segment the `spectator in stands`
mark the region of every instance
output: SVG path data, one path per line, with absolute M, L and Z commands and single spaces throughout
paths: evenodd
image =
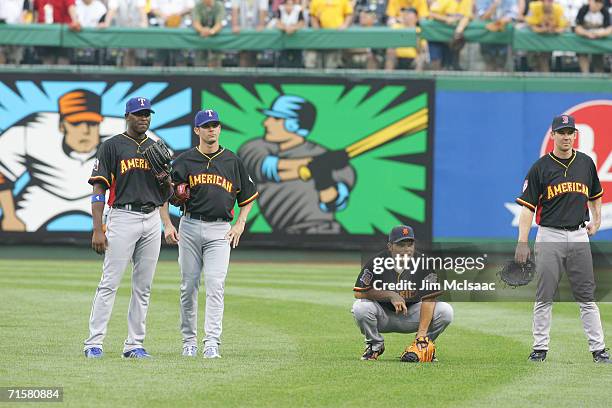
M 155 17 L 155 23 L 161 27 L 172 28 L 186 27 L 191 25 L 191 14 L 195 4 L 193 0 L 151 0 L 151 11 Z M 166 50 L 157 50 L 154 65 L 159 66 L 186 66 L 189 58 L 189 52 L 178 50 L 174 51 Z
M 402 69 L 404 70 L 415 69 L 419 71 L 423 69 L 428 50 L 427 40 L 419 39 L 416 47 L 403 47 L 395 49 L 387 49 L 385 65 L 386 70 Z M 390 27 L 394 29 L 415 28 L 418 34 L 421 30 L 418 26 L 418 11 L 414 8 L 410 7 L 401 9 L 398 20 Z
M 232 0 L 232 31 L 237 34 L 243 29 L 255 29 L 258 31 L 264 30 L 268 14 L 269 0 Z M 257 53 L 252 51 L 241 51 L 239 55 L 239 67 L 252 67 L 256 65 Z
M 105 21 L 106 13 L 106 6 L 99 0 L 76 0 L 75 4 L 80 25 L 84 28 L 105 28 L 109 25 Z M 105 49 L 85 48 L 72 49 L 73 55 L 71 63 L 80 65 L 81 64 L 93 64 L 100 63 L 101 58 L 99 57 L 104 55 Z
M 310 5 L 311 25 L 313 29 L 330 29 L 343 30 L 351 26 L 353 15 L 353 8 L 352 3 L 348 0 L 312 0 Z M 307 68 L 338 68 L 342 62 L 342 52 L 339 50 L 326 50 L 316 54 L 307 54 L 308 57 L 305 63 Z M 317 56 L 312 59 L 313 55 Z
M 30 8 L 29 0 L 0 0 L 0 24 L 25 24 L 28 11 Z M 23 47 L 7 45 L 8 46 L 0 46 L 0 64 L 20 64 L 23 58 Z
M 490 21 L 486 26 L 487 31 L 498 32 L 505 31 L 508 24 L 517 17 L 517 10 L 515 0 L 476 0 L 476 7 L 478 16 L 480 20 Z M 487 44 L 481 43 L 480 48 L 481 54 L 484 60 L 487 71 L 503 71 L 507 62 L 509 46 L 506 44 Z
M 612 34 L 612 27 L 610 24 L 610 18 L 609 9 L 605 7 L 604 0 L 589 0 L 588 4 L 583 6 L 578 12 L 576 20 L 575 34 L 591 39 L 605 38 Z M 578 54 L 580 69 L 582 73 L 590 73 L 590 63 L 592 62 L 594 72 L 603 72 L 603 54 Z
M 459 61 L 459 54 L 465 43 L 463 35 L 464 31 L 472 17 L 473 0 L 436 0 L 431 4 L 430 11 L 430 18 L 455 27 L 452 41 L 450 43 L 436 42 L 429 42 L 429 50 L 432 69 L 437 70 L 443 68 L 451 68 L 456 70 L 460 70 Z
M 225 17 L 225 9 L 223 3 L 219 0 L 199 0 L 193 10 L 192 18 L 194 30 L 202 37 L 209 37 L 217 35 L 221 31 L 223 20 Z M 201 66 L 206 65 L 212 68 L 216 68 L 221 66 L 222 57 L 221 53 L 210 50 L 198 50 L 196 54 L 196 65 Z
M 279 6 L 275 14 L 276 24 L 276 28 L 282 31 L 287 35 L 291 35 L 304 27 L 304 18 L 302 6 L 295 0 L 284 0 Z M 277 66 L 287 68 L 298 68 L 302 67 L 302 50 L 280 50 Z
M 353 8 L 356 10 L 369 10 L 369 12 L 374 14 L 376 18 L 376 22 L 375 25 L 385 25 L 387 20 L 386 12 L 387 4 L 386 0 L 354 0 L 353 3 Z M 360 24 L 361 12 L 354 16 L 354 23 Z
M 429 8 L 427 0 L 389 0 L 386 11 L 386 15 L 388 18 L 386 23 L 390 26 L 395 24 L 400 17 L 401 10 L 406 9 L 412 8 L 416 10 L 417 14 L 420 19 L 429 17 Z
M 146 0 L 108 0 L 108 9 L 106 21 L 107 25 L 113 25 L 119 27 L 144 28 L 148 26 L 147 14 L 145 8 L 147 3 Z M 124 49 L 116 52 L 115 56 L 117 63 L 126 66 L 133 66 L 137 65 L 137 60 L 145 58 L 146 50 L 142 49 Z
M 344 66 L 347 68 L 367 69 L 371 70 L 375 69 L 379 69 L 381 63 L 383 59 L 383 49 L 359 48 L 351 48 L 343 51 Z M 359 27 L 370 28 L 378 25 L 377 6 L 373 4 L 365 4 L 357 8 L 358 13 L 358 23 Z
M 564 16 L 563 8 L 553 0 L 544 0 L 542 1 L 532 1 L 529 5 L 529 11 L 525 21 L 534 33 L 545 34 L 559 34 L 566 30 L 568 23 Z M 529 54 L 531 65 L 535 65 L 537 70 L 543 72 L 550 72 L 550 68 L 551 52 L 537 52 Z
M 82 27 L 89 28 L 103 28 L 108 27 L 108 23 L 104 20 L 107 10 L 105 5 L 99 0 L 76 0 L 75 4 L 77 12 L 78 19 Z
M 568 26 L 573 25 L 576 19 L 578 11 L 581 7 L 584 1 L 585 0 L 555 0 L 556 3 L 560 5 L 563 9 L 565 18 L 568 22 Z
M 34 14 L 34 21 L 40 24 L 68 24 L 71 30 L 79 31 L 80 27 L 75 5 L 75 0 L 34 0 L 33 6 Z M 48 65 L 57 64 L 65 65 L 69 64 L 69 49 L 58 47 L 36 47 L 36 51 L 43 63 Z

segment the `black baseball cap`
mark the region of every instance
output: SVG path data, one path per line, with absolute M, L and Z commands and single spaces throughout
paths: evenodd
M 388 239 L 388 243 L 397 243 L 408 239 L 413 240 L 415 239 L 414 231 L 412 227 L 405 225 L 400 225 L 395 227 L 390 231 Z
M 553 120 L 551 128 L 552 128 L 552 131 L 557 131 L 561 129 L 567 128 L 576 129 L 575 124 L 575 120 L 573 116 L 563 114 L 565 115 L 556 116 Z

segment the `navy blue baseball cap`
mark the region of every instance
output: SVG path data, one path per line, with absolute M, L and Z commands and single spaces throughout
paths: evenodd
M 212 122 L 220 122 L 218 113 L 211 109 L 202 110 L 197 112 L 196 116 L 194 121 L 195 127 L 200 127 L 207 123 Z
M 397 243 L 408 239 L 413 240 L 415 239 L 414 231 L 412 227 L 405 225 L 400 225 L 393 228 L 389 234 L 388 241 L 390 243 Z
M 133 113 L 144 110 L 148 110 L 152 113 L 156 113 L 152 109 L 151 101 L 147 98 L 141 97 L 135 97 L 128 100 L 126 104 L 126 108 L 125 112 L 126 114 Z
M 573 116 L 567 115 L 561 115 L 554 118 L 552 124 L 551 129 L 552 127 L 552 131 L 557 131 L 566 128 L 576 129 L 575 124 L 575 120 Z

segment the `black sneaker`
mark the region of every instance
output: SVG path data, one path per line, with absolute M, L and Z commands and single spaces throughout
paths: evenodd
M 594 362 L 597 363 L 605 363 L 603 364 L 612 363 L 610 356 L 608 352 L 606 351 L 610 350 L 606 348 L 598 351 L 592 352 Z
M 376 360 L 385 352 L 384 344 L 380 345 L 382 346 L 377 350 L 373 350 L 371 344 L 368 344 L 361 358 L 361 360 Z
M 533 350 L 531 354 L 529 356 L 528 360 L 534 362 L 541 362 L 545 361 L 547 355 L 547 351 L 545 350 Z

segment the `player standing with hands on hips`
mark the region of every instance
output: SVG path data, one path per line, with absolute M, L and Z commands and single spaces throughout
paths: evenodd
M 85 356 L 89 358 L 99 358 L 103 356 L 102 346 L 118 288 L 128 262 L 133 261 L 132 284 L 132 293 L 128 311 L 128 336 L 124 343 L 123 358 L 145 358 L 150 357 L 143 347 L 146 328 L 145 324 L 151 288 L 161 244 L 161 227 L 159 209 L 163 204 L 169 191 L 164 191 L 152 173 L 148 161 L 144 158 L 143 150 L 156 142 L 145 135 L 149 128 L 153 111 L 149 99 L 137 97 L 127 101 L 125 113 L 127 131 L 109 139 L 100 146 L 89 183 L 93 185 L 92 206 L 93 228 L 92 247 L 98 254 L 104 254 L 103 273 L 94 298 L 89 323 L 90 336 L 84 343 Z M 102 219 L 106 189 L 110 189 L 106 227 L 104 232 Z
M 600 227 L 603 190 L 601 186 L 593 160 L 585 154 L 572 149 L 576 135 L 575 119 L 567 114 L 553 118 L 551 136 L 554 141 L 554 150 L 542 157 L 531 167 L 523 186 L 523 194 L 515 201 L 523 207 L 520 217 L 518 242 L 515 254 L 515 261 L 525 263 L 530 254 L 528 239 L 534 213 L 539 226 L 535 246 L 535 261 L 538 280 L 533 319 L 533 350 L 529 357 L 529 361 L 540 362 L 545 360 L 549 349 L 550 331 L 552 316 L 552 302 L 563 272 L 567 273 L 574 297 L 580 307 L 580 314 L 590 350 L 596 363 L 610 363 L 610 356 L 605 347 L 603 330 L 599 310 L 595 302 L 595 284 L 589 238 L 595 234 Z M 589 208 L 594 218 L 589 223 Z
M 209 109 L 196 113 L 194 130 L 200 141 L 199 145 L 183 153 L 174 161 L 172 175 L 175 191 L 171 199 L 171 203 L 182 205 L 183 214 L 180 221 L 178 238 L 171 225 L 167 211 L 162 211 L 162 219 L 167 226 L 165 236 L 169 244 L 178 242 L 181 277 L 180 297 L 181 329 L 183 340 L 183 355 L 193 357 L 197 355 L 197 323 L 198 293 L 201 273 L 204 268 L 204 282 L 206 289 L 204 358 L 221 358 L 219 351 L 224 305 L 224 286 L 227 273 L 231 249 L 238 245 L 254 200 L 259 196 L 255 185 L 242 162 L 235 154 L 219 145 L 221 125 L 217 112 Z M 233 209 L 236 202 L 240 208 L 236 223 L 230 226 L 234 213 Z

